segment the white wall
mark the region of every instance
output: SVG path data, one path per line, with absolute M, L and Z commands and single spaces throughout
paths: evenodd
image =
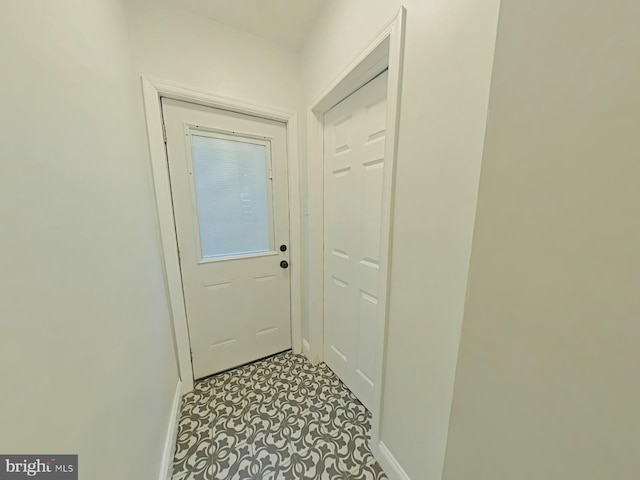
M 0 380 L 0 451 L 4 453 L 79 453 L 81 479 L 152 479 L 158 476 L 166 430 L 178 377 L 160 260 L 138 84 L 134 76 L 124 15 L 119 0 L 68 0 L 52 2 L 33 0 L 4 0 L 0 9 L 0 57 L 3 67 L 0 83 L 2 114 L 0 118 L 0 229 Z
M 501 11 L 468 291 L 445 470 L 445 479 L 599 480 L 604 479 L 633 480 L 640 478 L 640 382 L 637 375 L 640 362 L 640 190 L 637 183 L 640 178 L 640 4 L 635 0 L 611 0 L 585 3 L 578 0 L 541 0 L 535 3 L 503 2 Z
M 499 1 L 406 0 L 407 14 L 406 51 L 400 123 L 392 254 L 390 311 L 381 439 L 410 476 L 416 480 L 437 480 L 441 479 L 466 287 L 497 21 Z M 383 24 L 397 12 L 401 1 L 331 0 L 324 4 L 317 23 L 301 55 L 306 106 L 325 89 Z M 310 299 L 310 309 L 319 305 Z M 319 222 L 312 217 L 312 226 Z
M 142 75 L 156 77 L 248 102 L 287 111 L 296 111 L 298 107 L 300 86 L 297 54 L 282 48 L 272 42 L 231 27 L 174 7 L 163 0 L 128 0 L 126 4 L 136 71 Z

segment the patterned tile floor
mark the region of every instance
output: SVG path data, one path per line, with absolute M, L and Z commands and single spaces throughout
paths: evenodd
M 387 480 L 369 449 L 370 414 L 326 365 L 312 366 L 304 357 L 287 352 L 196 382 L 194 391 L 184 396 L 174 463 L 174 480 Z

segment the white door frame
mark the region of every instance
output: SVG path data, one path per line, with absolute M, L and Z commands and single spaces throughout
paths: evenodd
M 163 254 L 165 283 L 169 299 L 169 307 L 173 322 L 175 343 L 183 394 L 192 391 L 194 383 L 189 335 L 178 253 L 178 248 L 169 177 L 168 162 L 164 140 L 161 104 L 161 97 L 184 101 L 201 105 L 282 122 L 286 124 L 288 158 L 289 193 L 290 251 L 291 324 L 292 346 L 294 353 L 300 353 L 302 346 L 301 333 L 302 329 L 301 304 L 301 238 L 299 164 L 298 160 L 297 121 L 296 114 L 246 103 L 238 100 L 194 89 L 168 81 L 142 76 L 142 82 L 144 103 L 159 228 Z
M 372 434 L 371 447 L 374 454 L 379 458 L 380 424 L 384 378 L 388 308 L 392 218 L 394 191 L 394 183 L 398 138 L 398 129 L 404 45 L 405 8 L 401 7 L 397 14 L 381 28 L 349 65 L 317 98 L 307 110 L 308 127 L 309 211 L 309 339 L 303 339 L 303 351 L 314 364 L 323 360 L 324 344 L 324 247 L 324 177 L 323 132 L 324 114 L 337 104 L 388 68 L 387 101 L 387 130 L 385 144 L 385 163 L 383 181 L 380 252 L 380 296 L 378 306 L 379 311 L 374 379 L 375 388 L 372 412 Z

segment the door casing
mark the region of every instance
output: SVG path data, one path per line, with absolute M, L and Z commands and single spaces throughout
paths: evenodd
M 309 325 L 308 338 L 302 338 L 302 351 L 314 364 L 323 361 L 324 349 L 324 161 L 323 139 L 324 114 L 335 105 L 353 93 L 388 68 L 387 99 L 387 129 L 385 151 L 385 166 L 383 181 L 380 250 L 379 311 L 374 379 L 375 390 L 372 409 L 372 425 L 370 446 L 375 456 L 387 472 L 396 470 L 395 466 L 390 465 L 385 445 L 380 442 L 380 425 L 384 379 L 385 350 L 387 331 L 390 262 L 394 180 L 397 152 L 406 10 L 402 6 L 395 16 L 386 23 L 337 78 L 318 95 L 307 111 L 307 130 L 308 193 L 310 217 L 309 222 L 309 252 L 308 307 Z
M 290 228 L 289 247 L 290 251 L 291 319 L 292 348 L 295 354 L 302 352 L 301 269 L 301 243 L 300 188 L 297 130 L 297 117 L 295 113 L 284 112 L 199 90 L 164 80 L 141 76 L 155 197 L 158 217 L 158 232 L 162 247 L 164 273 L 170 312 L 172 317 L 176 352 L 183 394 L 193 390 L 194 382 L 185 303 L 182 287 L 182 282 L 170 185 L 161 106 L 161 97 L 178 100 L 281 122 L 286 124 L 288 159 L 289 220 Z

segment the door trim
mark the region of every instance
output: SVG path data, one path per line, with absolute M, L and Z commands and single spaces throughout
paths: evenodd
M 385 149 L 386 160 L 383 181 L 380 251 L 380 284 L 379 311 L 374 379 L 375 388 L 372 411 L 371 449 L 376 457 L 380 458 L 380 422 L 382 409 L 389 295 L 389 279 L 391 255 L 391 235 L 393 219 L 393 206 L 403 62 L 406 9 L 402 6 L 395 16 L 386 23 L 336 79 L 318 95 L 307 111 L 309 226 L 309 274 L 308 297 L 309 337 L 302 340 L 307 355 L 314 364 L 323 360 L 324 344 L 324 156 L 323 148 L 324 130 L 324 116 L 331 108 L 363 86 L 388 68 L 387 101 L 387 131 Z
M 288 184 L 290 236 L 289 240 L 290 262 L 293 267 L 290 272 L 290 297 L 292 348 L 295 354 L 302 352 L 301 271 L 301 250 L 300 185 L 298 151 L 297 115 L 293 113 L 247 103 L 240 100 L 218 95 L 157 78 L 141 76 L 141 79 L 157 214 L 159 233 L 162 249 L 165 283 L 174 330 L 174 338 L 183 394 L 193 390 L 194 382 L 187 318 L 178 253 L 178 249 L 169 178 L 168 161 L 164 140 L 161 104 L 161 97 L 182 101 L 281 122 L 286 125 L 288 162 Z

